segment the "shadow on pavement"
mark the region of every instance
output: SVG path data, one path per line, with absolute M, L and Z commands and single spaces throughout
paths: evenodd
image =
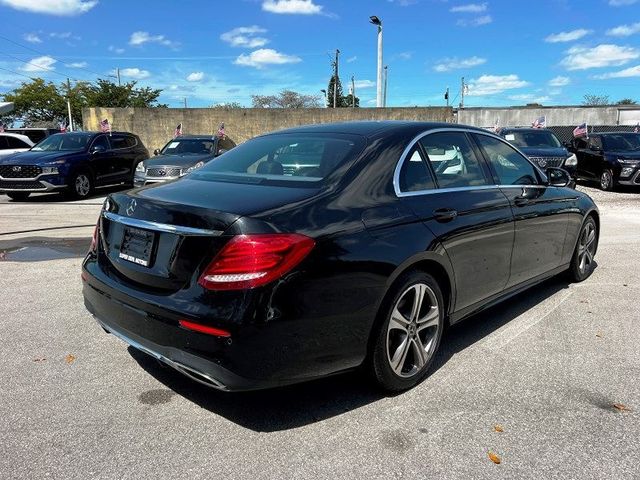
M 91 195 L 81 200 L 76 200 L 68 197 L 62 193 L 58 192 L 42 193 L 35 193 L 30 195 L 27 199 L 18 201 L 9 199 L 5 199 L 9 203 L 15 204 L 26 203 L 82 203 L 92 199 L 103 197 L 111 193 L 126 190 L 133 188 L 125 185 L 120 185 L 116 186 L 95 189 Z
M 377 401 L 388 395 L 376 388 L 362 371 L 351 372 L 301 384 L 269 390 L 240 393 L 225 393 L 216 391 L 192 381 L 136 349 L 129 347 L 129 352 L 142 368 L 174 392 L 195 403 L 199 406 L 251 430 L 265 432 L 292 429 L 334 417 Z M 442 344 L 430 372 L 441 369 L 453 355 L 464 350 L 554 294 L 569 287 L 564 279 L 556 277 L 448 329 L 445 333 Z

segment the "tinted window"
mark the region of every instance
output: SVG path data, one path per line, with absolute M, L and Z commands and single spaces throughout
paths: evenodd
M 93 143 L 92 148 L 96 146 L 102 146 L 105 150 L 109 150 L 110 146 L 109 141 L 105 135 L 100 135 L 102 136 L 97 137 Z
M 399 176 L 399 186 L 401 192 L 421 191 L 434 188 L 435 186 L 430 173 L 418 149 L 416 147 L 406 158 L 401 168 Z
M 590 137 L 588 140 L 589 148 L 593 150 L 602 150 L 602 139 L 599 137 Z
M 121 149 L 128 148 L 128 146 L 127 137 L 118 135 L 114 135 L 110 137 L 110 142 L 113 149 Z
M 175 139 L 167 144 L 162 150 L 161 153 L 165 155 L 189 155 L 214 154 L 214 140 L 210 139 Z
M 30 145 L 19 139 L 14 137 L 6 137 L 7 142 L 9 146 L 8 148 L 30 148 Z
M 473 150 L 465 133 L 461 132 L 444 132 L 427 135 L 420 141 L 428 156 L 429 161 L 435 174 L 439 188 L 450 188 L 485 185 L 489 183 L 484 175 L 478 159 Z
M 577 138 L 573 139 L 574 148 L 582 149 L 587 148 L 587 143 L 585 139 L 581 138 Z
M 602 137 L 605 149 L 613 151 L 635 151 L 640 150 L 640 134 L 629 133 L 627 134 L 623 134 L 607 135 Z
M 508 144 L 495 138 L 484 135 L 475 135 L 477 140 L 489 161 L 492 170 L 500 185 L 525 185 L 538 184 L 538 178 L 535 169 L 530 162 Z
M 0 136 L 0 150 L 4 149 L 8 149 L 9 147 L 6 138 L 8 137 Z
M 561 144 L 552 132 L 542 129 L 538 130 L 516 131 L 509 131 L 504 134 L 504 138 L 512 144 L 518 147 L 558 148 L 562 147 Z
M 50 136 L 43 140 L 34 147 L 33 148 L 34 151 L 80 151 L 86 149 L 92 136 L 84 133 L 66 133 L 64 134 L 58 134 Z
M 271 181 L 319 181 L 343 164 L 354 158 L 365 145 L 365 138 L 356 135 L 334 134 L 293 133 L 291 134 L 277 134 L 254 138 L 232 149 L 193 173 L 195 178 L 215 178 L 236 179 L 240 182 L 263 183 Z
M 125 135 L 125 139 L 127 147 L 135 147 L 137 144 L 138 143 L 136 137 L 135 137 L 131 135 L 127 135 L 126 137 Z

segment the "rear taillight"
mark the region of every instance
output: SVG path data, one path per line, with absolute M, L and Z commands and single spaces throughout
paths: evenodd
M 226 244 L 209 265 L 201 276 L 198 283 L 205 288 L 211 290 L 227 290 L 248 289 L 264 285 L 280 278 L 302 261 L 315 245 L 314 239 L 298 234 L 261 234 L 259 235 L 243 235 L 235 237 Z
M 231 337 L 231 333 L 229 331 L 221 329 L 182 319 L 179 321 L 179 325 L 184 328 L 190 330 L 214 336 L 225 338 Z
M 97 248 L 97 241 L 99 230 L 100 221 L 98 219 L 98 221 L 94 229 L 94 230 L 91 242 L 89 249 L 89 252 L 95 253 Z

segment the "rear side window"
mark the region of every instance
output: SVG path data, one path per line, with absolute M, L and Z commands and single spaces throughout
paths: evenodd
M 128 148 L 130 145 L 127 139 L 127 137 L 123 136 L 115 135 L 111 137 L 110 141 L 113 149 L 121 149 Z
M 262 183 L 272 181 L 317 181 L 321 180 L 342 165 L 354 159 L 367 142 L 361 136 L 332 133 L 315 134 L 311 133 L 290 134 L 274 134 L 255 138 L 232 149 L 192 174 L 196 178 L 208 178 L 215 179 L 220 176 L 227 178 L 234 178 L 241 182 Z
M 428 156 L 428 159 L 440 188 L 451 188 L 481 186 L 489 183 L 483 172 L 481 165 L 470 143 L 468 138 L 464 132 L 441 132 L 425 136 L 420 141 Z
M 8 144 L 8 148 L 31 148 L 28 144 L 21 140 L 17 138 L 13 137 L 6 137 L 7 142 Z
M 478 143 L 489 161 L 492 172 L 497 178 L 498 184 L 503 185 L 531 185 L 538 184 L 538 177 L 532 164 L 512 147 L 506 143 L 495 138 L 484 135 L 475 135 Z
M 130 135 L 126 135 L 125 138 L 125 142 L 127 147 L 130 148 L 135 147 L 137 144 L 138 143 L 136 138 L 134 136 Z
M 7 137 L 0 136 L 0 150 L 9 148 L 7 141 Z
M 423 158 L 418 148 L 414 148 L 407 156 L 401 168 L 399 176 L 399 186 L 401 192 L 411 192 L 427 190 L 435 187 L 432 177 Z

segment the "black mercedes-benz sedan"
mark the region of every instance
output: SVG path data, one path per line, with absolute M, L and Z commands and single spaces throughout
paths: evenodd
M 104 329 L 195 380 L 221 390 L 236 391 L 284 385 L 364 367 L 382 388 L 395 391 L 411 388 L 427 375 L 445 327 L 563 271 L 574 281 L 584 281 L 594 270 L 600 223 L 598 209 L 587 195 L 566 187 L 570 179 L 566 171 L 552 167 L 544 173 L 502 138 L 477 128 L 448 124 L 400 122 L 356 122 L 301 127 L 253 138 L 177 181 L 110 195 L 105 201 L 82 272 L 85 305 Z M 431 158 L 458 157 L 461 168 L 449 170 Z M 293 152 L 304 152 L 303 168 L 284 168 L 281 157 L 284 153 L 287 165 L 297 165 Z

